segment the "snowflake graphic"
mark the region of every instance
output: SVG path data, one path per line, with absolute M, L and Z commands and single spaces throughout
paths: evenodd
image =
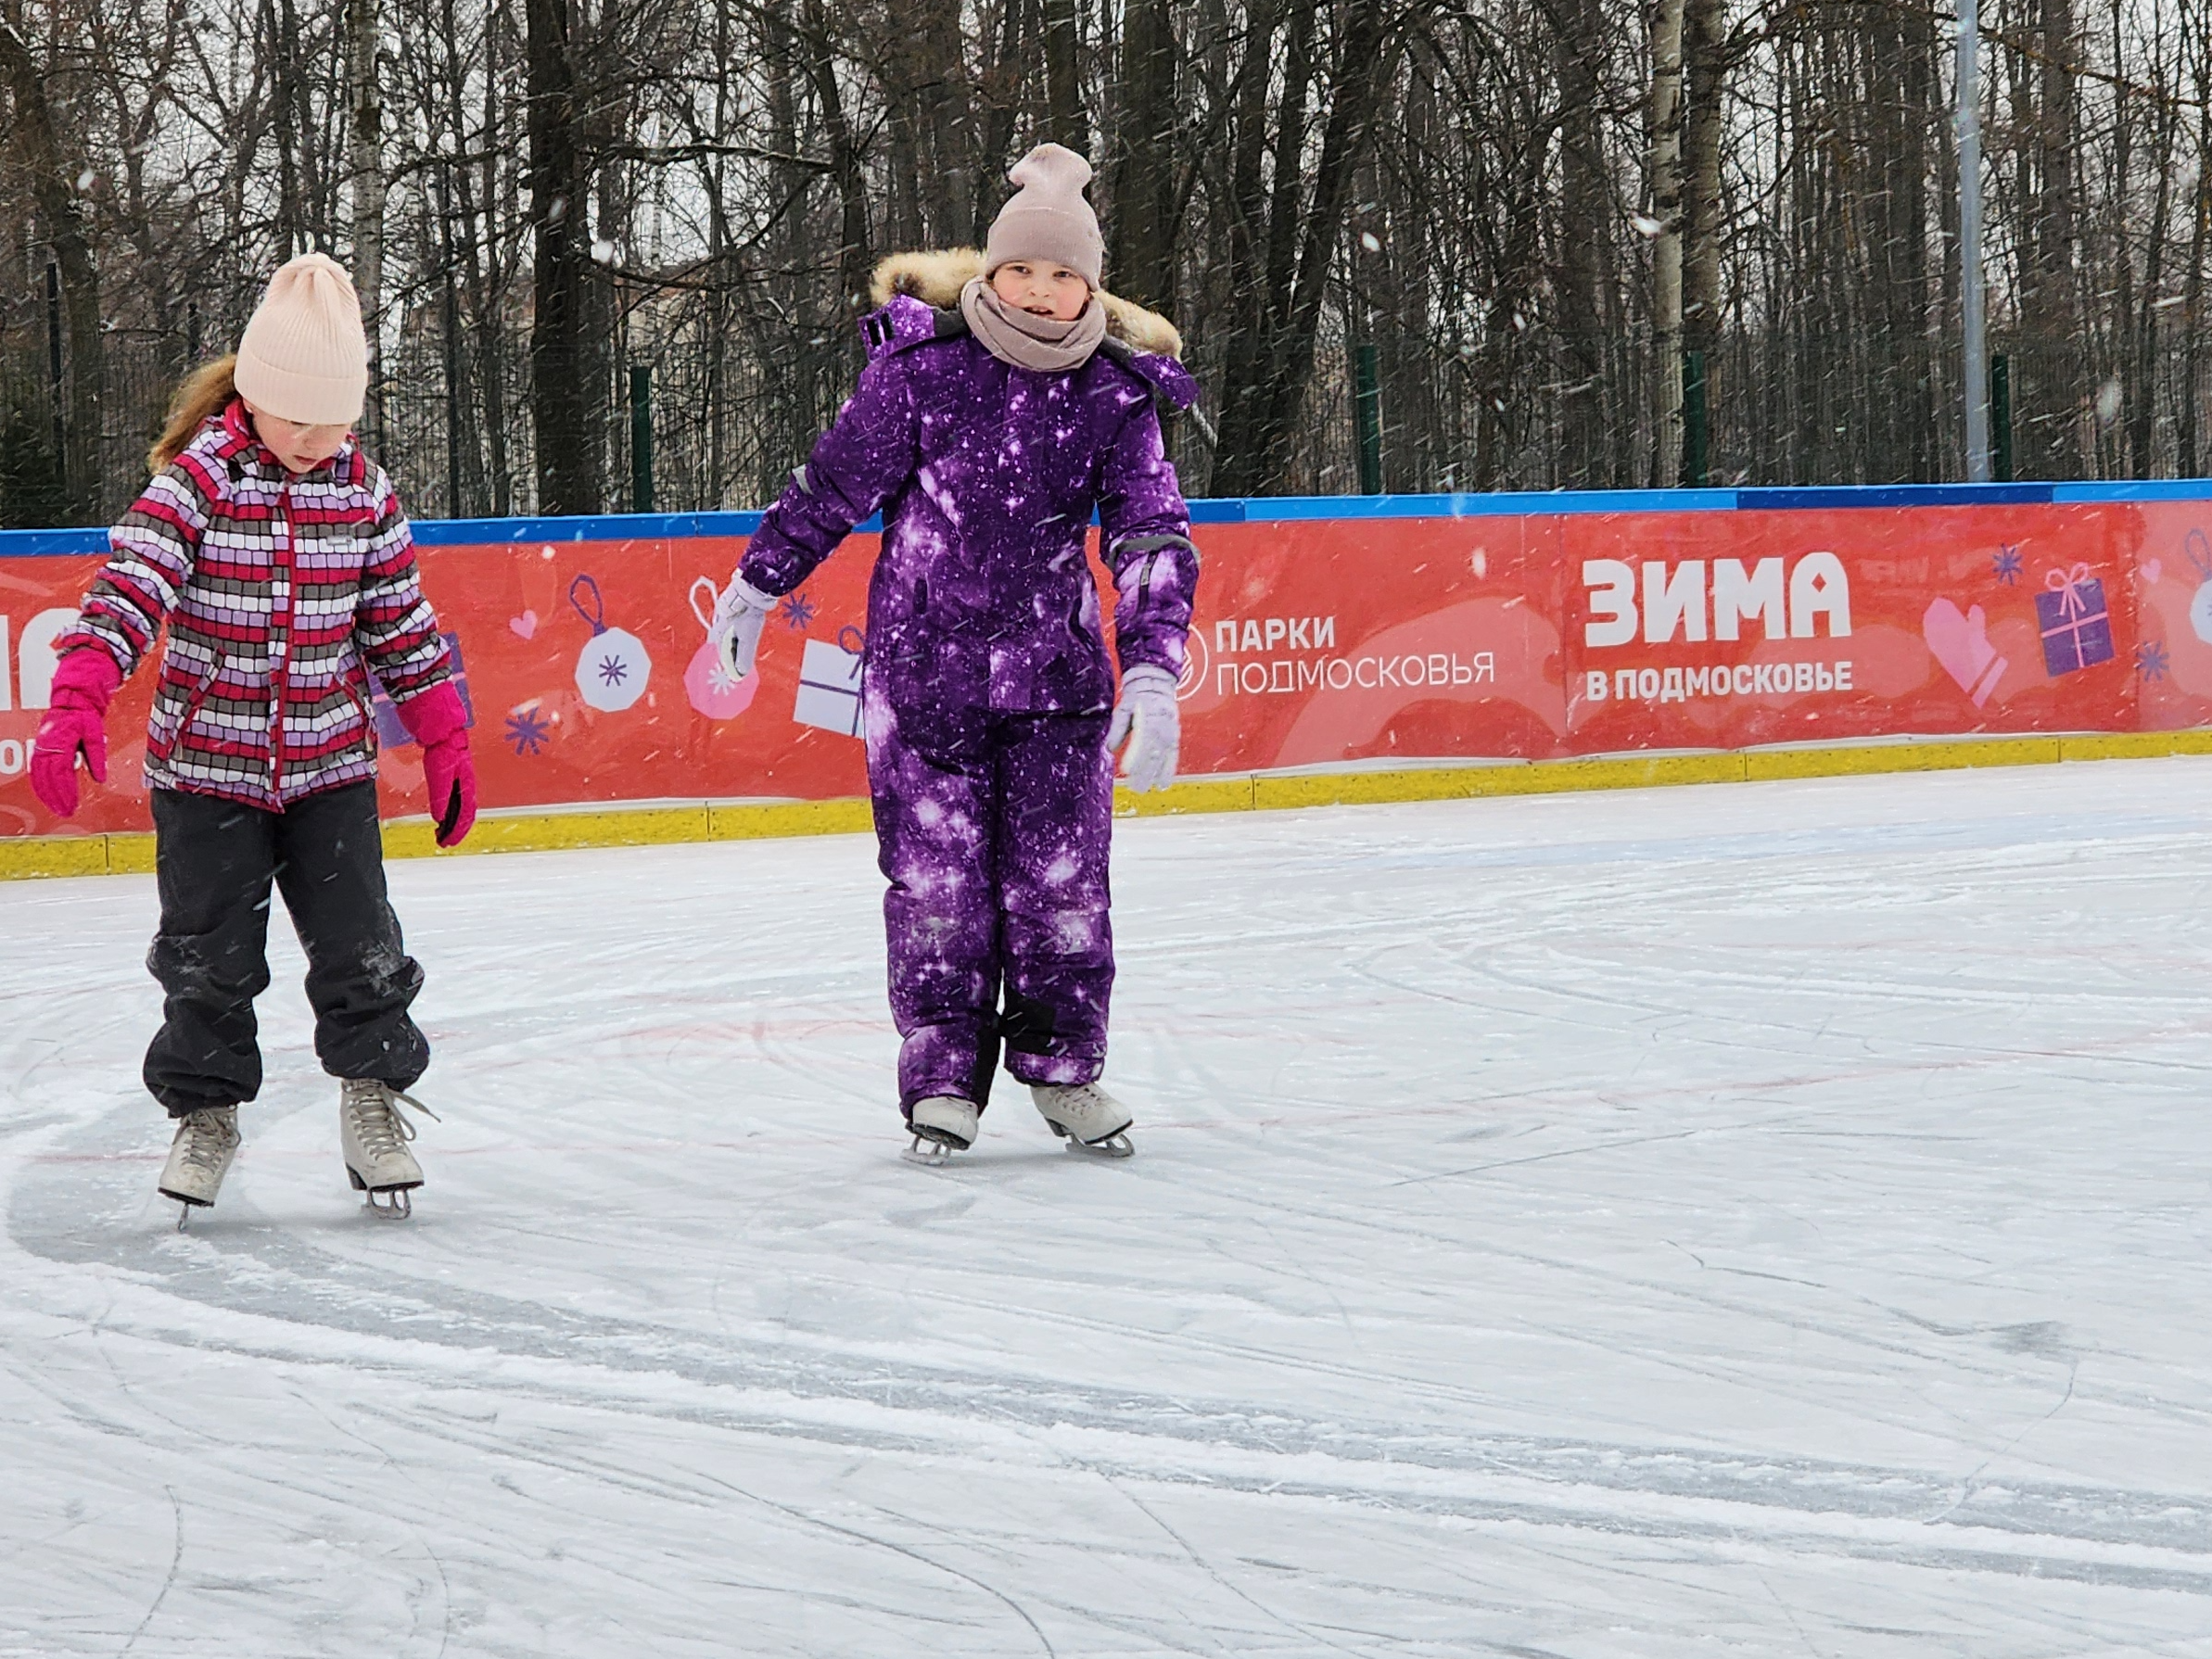
M 2135 668 L 2145 680 L 2164 680 L 2169 666 L 2169 656 L 2162 643 L 2155 641 L 2146 641 L 2138 644 L 2135 651 Z
M 533 706 L 515 711 L 507 719 L 504 736 L 518 756 L 536 756 L 550 739 L 550 723 L 537 707 Z
M 817 613 L 817 606 L 801 591 L 788 595 L 780 608 L 787 628 L 794 632 L 804 631 Z
M 618 685 L 627 679 L 629 668 L 618 657 L 609 655 L 603 658 L 598 666 L 599 675 L 604 684 L 611 687 Z
M 2022 560 L 2016 547 L 2003 545 L 1992 558 L 1992 572 L 1997 581 L 2009 587 L 2015 585 L 2022 569 Z

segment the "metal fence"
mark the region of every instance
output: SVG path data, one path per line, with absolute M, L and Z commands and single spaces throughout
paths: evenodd
M 1570 340 L 1539 328 L 1462 351 L 1406 335 L 1351 340 L 1337 319 L 1325 334 L 1287 490 L 1351 495 L 1371 481 L 1391 491 L 1641 487 L 1675 481 L 1654 478 L 1649 348 L 1632 338 Z M 774 333 L 753 319 L 715 314 L 711 296 L 687 296 L 684 303 L 630 312 L 596 374 L 604 509 L 687 511 L 756 506 L 771 498 L 849 390 L 858 354 L 844 333 Z M 1707 360 L 1707 476 L 1717 486 L 1940 482 L 1964 475 L 1958 354 L 1946 340 L 1740 333 L 1724 336 Z M 429 307 L 411 316 L 387 362 L 363 437 L 418 517 L 497 516 L 538 508 L 526 320 L 491 331 L 462 331 Z M 2084 339 L 2054 343 L 1995 337 L 2010 396 L 1999 446 L 2019 478 L 2168 477 L 2212 464 L 2212 361 L 2175 328 L 2149 350 Z M 61 513 L 55 391 L 41 318 L 0 307 L 0 523 L 52 524 Z M 183 363 L 183 346 L 147 330 L 114 329 L 106 339 L 101 515 L 116 513 L 143 482 L 145 454 Z M 1372 347 L 1373 408 L 1379 412 L 1379 478 L 1362 476 L 1354 367 L 1357 345 Z M 1213 459 L 1203 423 L 1182 423 L 1170 440 L 1189 490 L 1204 494 Z M 1212 355 L 1201 340 L 1192 363 L 1205 385 Z

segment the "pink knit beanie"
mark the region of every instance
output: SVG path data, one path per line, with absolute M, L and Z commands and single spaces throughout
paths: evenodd
M 1096 215 L 1081 192 L 1092 176 L 1092 168 L 1079 154 L 1049 142 L 1033 149 L 1011 169 L 1008 177 L 1020 188 L 1001 209 L 990 227 L 985 252 L 985 276 L 1011 260 L 1059 263 L 1084 275 L 1095 289 L 1101 285 L 1104 247 Z
M 308 425 L 351 425 L 363 411 L 367 380 L 367 348 L 357 294 L 346 272 L 325 254 L 309 253 L 292 260 L 277 272 L 239 340 L 234 382 L 239 394 L 257 410 L 278 418 Z

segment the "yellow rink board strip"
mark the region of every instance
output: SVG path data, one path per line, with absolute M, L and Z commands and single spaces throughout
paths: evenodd
M 1786 748 L 1313 774 L 1263 774 L 1187 779 L 1151 796 L 1116 792 L 1116 815 L 1139 817 L 1425 801 L 1691 784 L 1820 778 L 2189 754 L 2212 754 L 2212 729 L 2171 732 L 1923 740 L 1815 748 Z M 448 854 L 436 848 L 429 823 L 418 818 L 388 823 L 382 831 L 388 858 L 682 843 L 857 832 L 871 828 L 870 804 L 863 797 L 831 801 L 592 808 L 494 814 L 479 818 L 465 846 Z M 151 872 L 153 835 L 134 833 L 0 839 L 0 879 Z

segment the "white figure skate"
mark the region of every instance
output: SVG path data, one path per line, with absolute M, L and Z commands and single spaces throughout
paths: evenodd
M 364 1192 L 368 1207 L 381 1216 L 402 1220 L 412 1213 L 411 1192 L 424 1184 L 423 1171 L 405 1144 L 415 1139 L 416 1128 L 400 1108 L 402 1103 L 434 1119 L 437 1115 L 410 1096 L 375 1079 L 341 1079 L 340 1120 L 342 1153 L 353 1188 Z
M 199 1108 L 179 1119 L 172 1146 L 159 1184 L 159 1193 L 181 1203 L 177 1229 L 183 1232 L 194 1207 L 211 1207 L 242 1139 L 236 1124 L 236 1106 Z
M 978 1133 L 979 1110 L 973 1103 L 955 1097 L 931 1097 L 916 1103 L 909 1116 L 913 1143 L 902 1155 L 907 1160 L 928 1167 L 937 1167 L 948 1162 L 951 1153 L 971 1147 Z
M 1096 1083 L 1074 1085 L 1031 1084 L 1032 1101 L 1056 1134 L 1068 1140 L 1070 1148 L 1117 1159 L 1133 1156 L 1134 1148 L 1125 1133 L 1134 1124 L 1131 1112 Z

